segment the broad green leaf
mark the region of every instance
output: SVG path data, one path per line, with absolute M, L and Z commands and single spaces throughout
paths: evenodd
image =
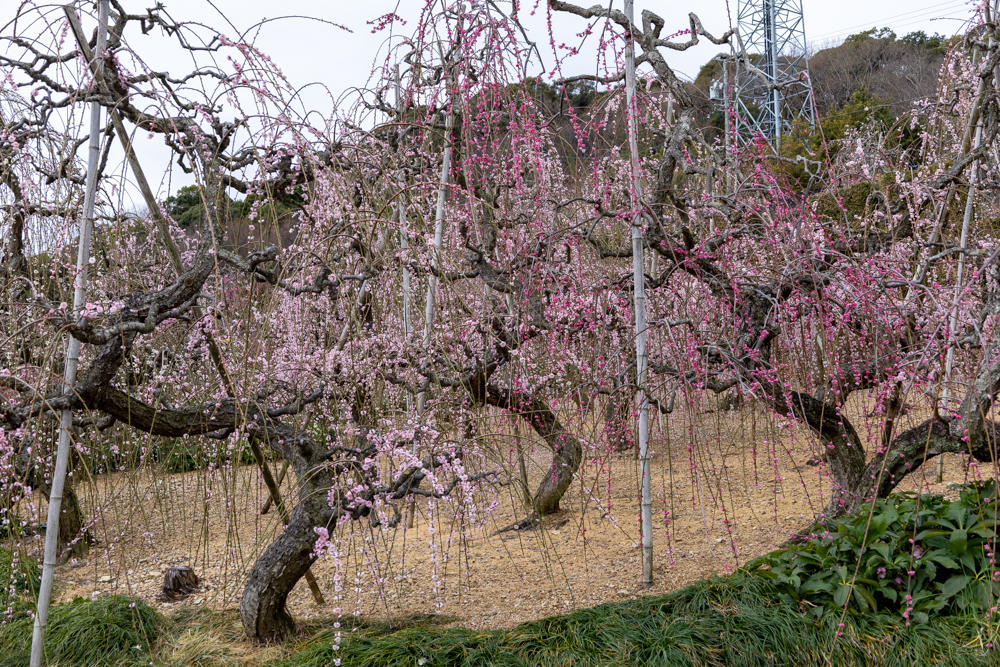
M 970 577 L 965 575 L 955 575 L 945 582 L 941 589 L 941 593 L 944 598 L 948 598 L 953 596 L 962 591 L 968 584 L 970 580 Z
M 943 555 L 936 555 L 931 558 L 944 567 L 950 569 L 959 569 L 959 564 L 954 560 L 947 556 Z
M 950 539 L 950 543 L 952 551 L 956 555 L 960 557 L 966 553 L 968 540 L 968 535 L 965 529 L 957 529 L 952 532 Z
M 959 501 L 954 501 L 949 507 L 947 511 L 947 515 L 960 526 L 964 526 L 969 513 L 967 508 Z
M 802 593 L 820 592 L 820 591 L 829 593 L 833 591 L 834 586 L 830 582 L 815 578 L 806 582 L 801 588 Z
M 891 505 L 887 504 L 884 512 L 884 516 L 886 516 L 889 524 L 893 523 L 897 521 L 899 517 L 897 510 Z
M 914 537 L 915 541 L 920 542 L 929 537 L 943 536 L 948 534 L 947 531 L 936 529 L 928 529 L 920 532 Z
M 868 535 L 869 540 L 877 539 L 879 537 L 886 531 L 889 525 L 889 518 L 884 515 L 873 516 L 872 518 Z
M 853 590 L 853 596 L 854 598 L 864 611 L 873 610 L 877 608 L 874 600 L 865 588 L 861 586 L 855 586 Z
M 881 555 L 885 560 L 889 560 L 891 552 L 889 545 L 882 542 L 878 542 L 870 544 L 869 548 Z
M 849 597 L 851 592 L 851 588 L 850 584 L 841 584 L 834 595 L 834 601 L 837 606 L 843 607 Z
M 981 581 L 977 581 L 974 585 L 974 592 L 979 605 L 984 609 L 989 609 L 994 603 L 994 599 L 989 582 Z

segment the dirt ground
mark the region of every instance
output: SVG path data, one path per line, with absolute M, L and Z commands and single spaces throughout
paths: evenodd
M 515 486 L 499 488 L 496 508 L 486 520 L 453 521 L 444 502 L 432 512 L 426 501 L 418 503 L 414 529 L 371 528 L 366 520 L 339 528 L 340 558 L 323 557 L 312 568 L 327 601 L 316 605 L 303 580 L 292 594 L 289 607 L 296 618 L 335 614 L 389 617 L 436 611 L 455 618 L 455 623 L 472 628 L 498 628 L 605 602 L 665 593 L 707 576 L 725 573 L 772 549 L 809 524 L 826 503 L 825 466 L 806 463 L 816 454 L 808 432 L 746 407 L 736 412 L 689 411 L 672 415 L 668 424 L 656 423 L 651 433 L 654 530 L 654 586 L 645 590 L 640 583 L 638 463 L 632 454 L 588 454 L 576 481 L 563 499 L 561 513 L 547 518 L 542 529 L 495 533 L 525 515 Z M 97 540 L 87 559 L 57 568 L 57 600 L 108 593 L 127 593 L 167 611 L 185 604 L 227 608 L 238 607 L 245 573 L 280 528 L 275 511 L 260 517 L 258 510 L 266 493 L 255 467 L 169 475 L 150 470 L 104 476 L 78 486 L 86 516 L 97 517 L 90 530 Z M 900 489 L 947 494 L 949 485 L 968 481 L 971 472 L 964 457 L 949 455 L 944 458 L 944 482 L 934 483 L 935 462 L 910 475 Z M 171 603 L 157 600 L 165 567 L 185 564 L 194 568 L 203 581 L 202 589 L 185 600 Z M 528 470 L 533 488 L 549 460 L 543 447 L 530 451 Z

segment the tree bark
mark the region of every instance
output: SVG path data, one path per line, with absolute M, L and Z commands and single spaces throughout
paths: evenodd
M 71 474 L 66 477 L 58 528 L 58 563 L 64 563 L 70 558 L 82 559 L 88 555 L 90 545 L 94 540 L 86 529 L 86 524 L 78 497 L 73 487 L 73 479 Z M 22 456 L 20 462 L 24 468 L 22 474 L 48 499 L 51 492 L 51 481 L 36 464 L 33 456 Z M 28 454 L 28 447 L 22 448 L 22 454 Z M 55 435 L 54 429 L 49 435 L 54 439 Z
M 616 382 L 615 389 L 609 397 L 605 406 L 604 419 L 605 435 L 612 450 L 616 452 L 625 452 L 635 448 L 635 440 L 633 430 L 629 423 L 633 402 L 633 392 L 626 389 Z
M 295 632 L 296 624 L 286 608 L 287 597 L 297 583 L 309 570 L 316 558 L 314 548 L 318 538 L 315 528 L 320 527 L 332 528 L 337 520 L 327 495 L 333 484 L 332 469 L 322 465 L 322 450 L 308 437 L 297 433 L 288 426 L 269 423 L 265 435 L 264 428 L 251 432 L 249 436 L 281 453 L 290 464 L 297 476 L 299 501 L 291 512 L 288 524 L 275 541 L 270 544 L 251 569 L 240 604 L 240 617 L 248 638 L 258 643 L 271 643 L 280 642 Z
M 559 503 L 572 481 L 581 463 L 583 450 L 580 441 L 563 427 L 557 416 L 543 400 L 528 394 L 516 394 L 493 385 L 487 385 L 484 403 L 510 411 L 522 417 L 543 440 L 553 453 L 552 463 L 532 499 L 532 503 L 536 517 L 548 515 L 559 511 Z
M 59 530 L 59 562 L 63 563 L 71 558 L 82 559 L 88 555 L 92 538 L 87 529 L 77 495 L 70 480 L 68 478 L 64 487 Z
M 295 632 L 297 626 L 286 608 L 287 597 L 297 583 L 306 573 L 315 561 L 314 548 L 318 537 L 314 529 L 318 526 L 332 526 L 332 514 L 325 492 L 301 499 L 292 512 L 289 524 L 278 538 L 270 544 L 251 569 L 240 604 L 240 615 L 247 636 L 254 641 L 264 643 L 280 642 Z

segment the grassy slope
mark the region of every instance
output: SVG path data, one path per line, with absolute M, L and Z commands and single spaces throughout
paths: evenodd
M 120 667 L 148 664 L 148 654 L 159 635 L 165 620 L 161 615 L 141 601 L 134 601 L 122 596 L 103 596 L 93 600 L 77 599 L 71 603 L 53 606 L 49 614 L 46 638 L 46 655 L 49 665 L 100 667 Z M 30 605 L 0 629 L 0 667 L 26 667 L 29 662 L 33 622 L 27 611 L 34 611 Z
M 846 619 L 842 637 L 837 635 L 838 618 L 828 618 L 817 624 L 777 601 L 769 584 L 758 578 L 739 574 L 697 583 L 669 595 L 604 605 L 521 625 L 509 631 L 476 632 L 460 628 L 411 627 L 388 633 L 362 628 L 335 652 L 332 647 L 333 632 L 322 632 L 285 659 L 272 663 L 273 667 L 326 667 L 339 657 L 346 666 L 470 666 L 693 665 L 785 665 L 803 667 L 810 665 L 978 665 L 999 664 L 992 651 L 985 648 L 992 629 L 970 617 L 939 617 L 924 625 L 903 626 L 901 619 L 877 615 Z
M 837 618 L 830 614 L 817 624 L 778 600 L 770 583 L 757 577 L 740 574 L 700 582 L 668 595 L 599 606 L 520 625 L 512 630 L 473 631 L 457 627 L 434 627 L 447 619 L 430 615 L 395 623 L 361 622 L 353 632 L 347 625 L 339 649 L 334 649 L 336 634 L 332 619 L 302 627 L 301 640 L 261 651 L 244 643 L 237 614 L 187 607 L 166 620 L 144 604 L 115 595 L 53 607 L 47 645 L 50 665 L 114 667 L 144 664 L 219 667 L 248 664 L 272 667 L 325 667 L 337 664 L 376 667 L 621 665 L 650 666 L 712 666 L 943 665 L 1000 665 L 995 652 L 984 647 L 996 638 L 996 629 L 975 618 L 960 616 L 938 617 L 923 625 L 903 626 L 899 618 L 881 615 L 846 618 L 842 636 L 837 637 Z M 30 620 L 24 614 L 0 630 L 0 667 L 26 666 L 31 632 Z

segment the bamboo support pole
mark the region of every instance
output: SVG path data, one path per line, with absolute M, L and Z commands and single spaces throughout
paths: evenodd
M 58 554 L 59 524 L 69 458 L 73 412 L 70 407 L 61 411 L 56 460 L 49 497 L 41 581 L 33 630 L 29 667 L 41 667 L 44 653 L 44 640 Z M 84 213 L 79 236 L 78 253 L 74 283 L 73 318 L 77 318 L 86 301 L 89 259 L 93 227 L 102 127 L 100 102 L 94 101 L 90 105 L 90 128 L 88 152 L 88 167 L 85 184 Z M 69 335 L 63 381 L 63 396 L 73 396 L 81 346 L 79 340 Z M 105 47 L 110 0 L 101 0 L 98 10 L 97 52 L 102 53 Z M 97 73 L 102 68 L 101 62 L 88 58 Z M 66 7 L 67 12 L 75 17 L 72 7 Z
M 633 258 L 637 399 L 639 412 L 638 427 L 638 439 L 641 474 L 642 582 L 644 587 L 652 587 L 652 525 L 650 464 L 648 444 L 648 401 L 646 395 L 647 367 L 645 297 L 642 217 L 642 194 L 637 135 L 635 92 L 636 83 L 635 74 L 634 41 L 630 32 L 626 39 L 626 100 L 632 183 L 634 217 L 631 226 Z M 625 0 L 625 14 L 630 27 L 633 23 L 633 0 Z
M 944 386 L 942 392 L 942 406 L 947 412 L 950 395 L 950 388 L 954 363 L 955 349 L 953 340 L 956 335 L 964 280 L 966 257 L 970 227 L 973 219 L 975 193 L 979 164 L 977 159 L 971 163 L 959 246 L 961 251 L 959 255 L 954 296 L 949 319 L 949 343 L 946 355 Z M 981 78 L 977 90 L 977 102 L 970 118 L 970 125 L 966 129 L 967 137 L 974 119 L 973 151 L 979 150 L 982 144 L 983 124 L 981 114 L 981 107 L 987 87 L 986 78 Z M 944 456 L 938 456 L 935 480 L 939 483 L 943 481 L 944 467 Z M 986 21 L 990 22 L 989 4 L 986 8 Z M 995 72 L 995 80 L 1000 72 L 999 65 Z M 963 154 L 967 150 L 963 137 Z M 993 45 L 992 32 L 988 44 Z M 943 208 L 942 220 L 945 214 Z M 948 190 L 950 194 L 955 190 Z M 994 5 L 999 3 L 995 0 Z

